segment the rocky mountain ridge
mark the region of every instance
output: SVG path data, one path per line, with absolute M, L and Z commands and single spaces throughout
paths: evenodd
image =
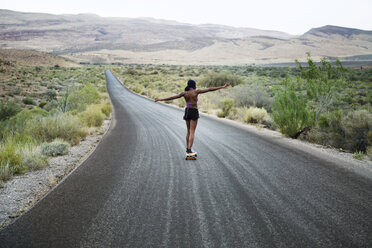
M 306 52 L 310 52 L 315 57 L 327 56 L 334 57 L 356 56 L 372 54 L 372 31 L 368 31 L 343 27 L 327 26 L 312 29 L 300 36 L 296 36 L 277 31 L 263 30 L 251 28 L 238 28 L 213 24 L 195 25 L 151 18 L 107 18 L 92 14 L 64 15 L 56 15 L 40 13 L 26 13 L 7 10 L 0 10 L 0 49 L 30 49 L 59 54 L 80 62 L 117 63 L 141 63 L 216 64 L 274 63 L 306 58 Z

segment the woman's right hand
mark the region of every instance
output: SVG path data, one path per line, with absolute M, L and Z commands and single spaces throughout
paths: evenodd
M 227 83 L 222 87 L 225 88 L 226 88 L 230 86 L 230 85 L 231 84 Z

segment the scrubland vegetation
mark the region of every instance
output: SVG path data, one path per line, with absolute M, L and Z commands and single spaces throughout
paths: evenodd
M 106 91 L 104 69 L 99 66 L 92 67 L 66 68 L 57 66 L 53 67 L 13 67 L 1 67 L 2 72 L 0 80 L 0 182 L 10 179 L 13 175 L 43 168 L 48 165 L 48 157 L 62 155 L 69 152 L 70 147 L 77 144 L 96 128 L 101 126 L 104 119 L 110 115 L 112 108 Z
M 306 64 L 297 63 L 297 67 L 217 66 L 188 66 L 166 65 L 127 65 L 112 67 L 112 71 L 133 91 L 151 98 L 160 97 L 166 97 L 183 91 L 189 78 L 197 81 L 197 87 L 202 88 L 222 85 L 228 81 L 234 86 L 228 90 L 223 90 L 199 96 L 199 109 L 204 112 L 214 114 L 222 118 L 228 118 L 281 131 L 283 135 L 293 138 L 297 138 L 359 154 L 372 154 L 371 147 L 372 141 L 372 69 L 356 69 L 343 67 L 339 61 L 332 63 L 324 58 L 320 63 L 315 63 L 308 54 L 308 60 Z M 185 99 L 177 99 L 172 102 L 180 107 L 185 107 Z
M 22 67 L 1 65 L 0 84 L 0 182 L 7 180 L 15 174 L 43 168 L 48 165 L 48 157 L 66 154 L 70 147 L 77 144 L 96 128 L 100 126 L 105 118 L 110 115 L 112 108 L 106 91 L 104 69 L 109 69 L 133 91 L 151 98 L 171 96 L 183 91 L 189 78 L 196 80 L 199 88 L 218 86 L 228 82 L 232 84 L 232 88 L 201 95 L 198 104 L 201 111 L 219 116 L 278 130 L 288 137 L 302 139 L 352 152 L 357 160 L 372 156 L 372 69 L 355 69 L 343 67 L 341 63 L 332 64 L 325 59 L 316 64 L 309 56 L 307 64 L 294 67 L 222 66 L 137 65 L 87 66 L 68 68 L 58 66 L 50 67 Z M 185 99 L 178 99 L 171 102 L 181 107 L 185 106 Z

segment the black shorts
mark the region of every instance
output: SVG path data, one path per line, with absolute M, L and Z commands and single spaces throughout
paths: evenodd
M 199 117 L 199 113 L 198 109 L 194 108 L 185 108 L 185 114 L 183 118 L 185 120 L 197 120 Z

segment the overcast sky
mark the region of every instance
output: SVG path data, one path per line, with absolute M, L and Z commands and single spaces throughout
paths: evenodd
M 203 24 L 207 23 L 227 25 L 237 27 L 249 27 L 262 29 L 283 31 L 292 34 L 302 34 L 311 28 L 327 25 L 334 25 L 368 30 L 372 30 L 372 0 L 256 0 L 227 0 L 221 1 L 215 0 L 103 0 L 14 0 L 2 0 L 0 8 L 26 12 L 38 12 L 60 14 L 94 13 L 106 17 L 150 17 L 171 20 L 193 24 Z

